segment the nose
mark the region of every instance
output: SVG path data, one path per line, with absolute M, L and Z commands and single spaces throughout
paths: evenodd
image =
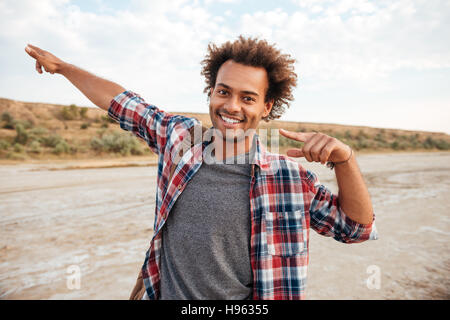
M 224 108 L 227 113 L 232 114 L 240 113 L 241 109 L 241 108 L 237 99 L 233 97 L 229 97 L 231 98 L 224 104 Z

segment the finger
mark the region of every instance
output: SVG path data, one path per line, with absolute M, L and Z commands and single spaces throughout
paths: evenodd
M 41 74 L 43 73 L 41 64 L 36 60 L 36 65 L 35 67 L 37 72 Z
M 29 47 L 39 54 L 42 55 L 46 52 L 45 51 L 38 47 L 34 46 L 30 44 L 26 45 Z
M 36 59 L 38 59 L 40 55 L 33 49 L 28 46 L 25 49 L 26 52 L 32 57 Z
M 304 155 L 301 149 L 289 149 L 288 151 L 287 149 L 287 154 L 289 157 L 293 157 L 297 158 L 300 157 L 304 157 Z
M 296 140 L 302 142 L 304 142 L 311 138 L 315 133 L 310 133 L 296 132 L 290 131 L 283 129 L 279 129 L 280 134 L 290 139 Z
M 320 155 L 320 162 L 323 164 L 325 164 L 328 160 L 335 146 L 336 145 L 332 142 L 328 142 L 322 149 Z
M 328 137 L 325 135 L 318 135 L 318 137 L 315 141 L 315 143 L 311 146 L 310 153 L 313 160 L 313 161 L 318 162 L 320 162 L 320 158 L 321 150 L 324 148 L 328 141 Z
M 321 138 L 321 135 L 315 133 L 312 138 L 305 142 L 305 144 L 302 148 L 302 150 L 304 154 L 307 161 L 310 162 L 315 161 L 311 153 L 311 150 L 315 145 Z

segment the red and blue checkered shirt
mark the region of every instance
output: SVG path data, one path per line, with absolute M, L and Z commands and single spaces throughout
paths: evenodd
M 309 234 L 310 227 L 322 235 L 332 237 L 336 240 L 345 243 L 355 243 L 378 238 L 374 222 L 366 225 L 357 223 L 346 216 L 339 206 L 338 198 L 319 182 L 315 174 L 305 169 L 298 163 L 285 156 L 267 152 L 257 137 L 249 193 L 251 224 L 251 265 L 253 273 L 253 299 L 304 299 L 307 275 Z M 108 114 L 119 123 L 121 128 L 128 131 L 145 140 L 153 151 L 158 155 L 158 168 L 154 231 L 142 269 L 142 273 L 147 295 L 151 299 L 159 299 L 160 277 L 161 230 L 177 198 L 201 166 L 203 159 L 203 151 L 209 142 L 204 140 L 189 144 L 189 148 L 175 164 L 173 155 L 190 136 L 193 127 L 201 125 L 197 119 L 166 113 L 154 106 L 146 103 L 140 96 L 130 91 L 125 91 L 112 99 Z

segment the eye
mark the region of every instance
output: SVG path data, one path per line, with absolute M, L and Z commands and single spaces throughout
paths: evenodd
M 226 95 L 227 93 L 227 91 L 223 89 L 219 89 L 218 91 L 217 89 L 217 93 L 220 95 Z
M 245 102 L 255 102 L 256 100 L 255 98 L 248 96 L 244 96 L 243 99 Z

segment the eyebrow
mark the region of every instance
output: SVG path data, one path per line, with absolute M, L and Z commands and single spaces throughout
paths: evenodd
M 244 91 L 240 91 L 241 93 L 248 94 L 252 95 L 259 96 L 258 94 L 252 91 L 246 90 L 242 90 Z M 232 88 L 229 86 L 223 83 L 218 83 L 217 86 L 221 86 L 227 89 L 231 90 Z

